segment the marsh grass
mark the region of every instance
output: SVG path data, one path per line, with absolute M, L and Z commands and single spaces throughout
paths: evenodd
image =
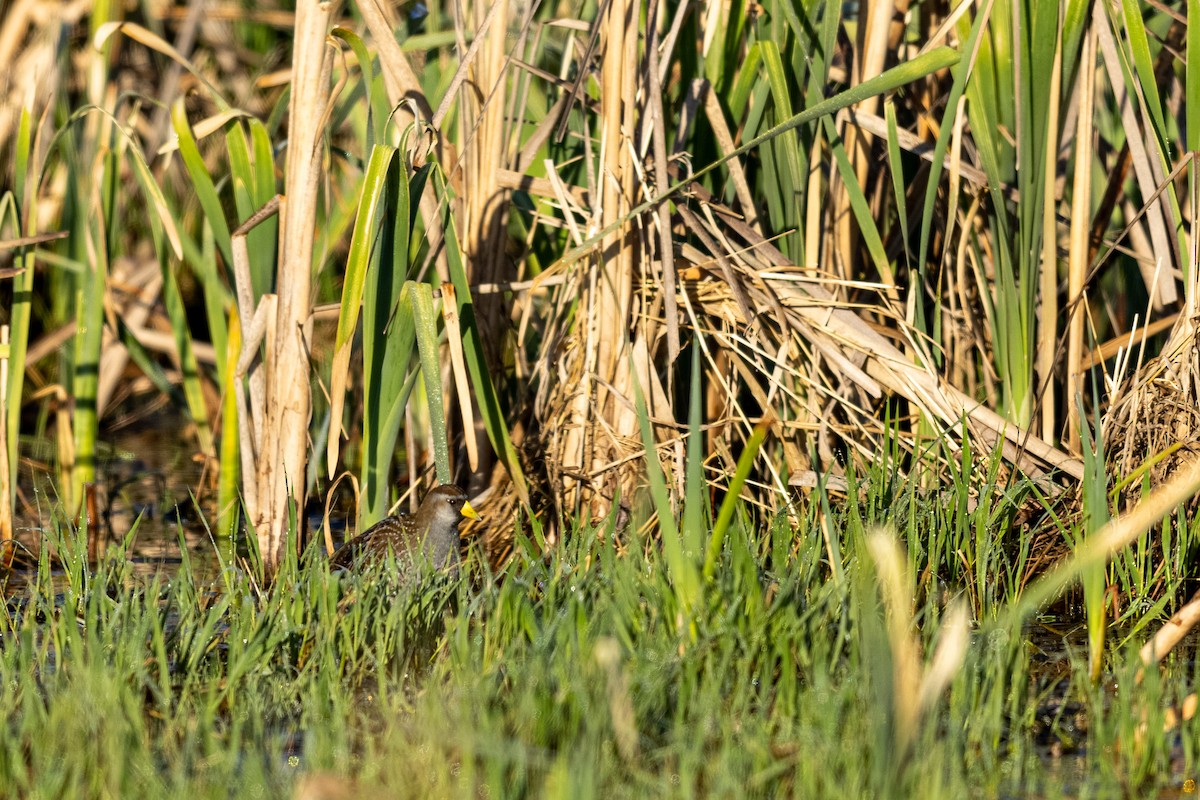
M 933 528 L 998 537 L 1007 523 L 984 505 L 968 511 L 959 525 L 945 518 L 947 504 L 880 470 L 861 478 L 859 502 L 817 496 L 797 504 L 798 528 L 781 516 L 759 531 L 741 503 L 732 516 L 713 566 L 693 595 L 681 595 L 665 547 L 605 519 L 576 531 L 548 555 L 518 532 L 504 573 L 492 574 L 475 548 L 460 579 L 438 577 L 418 588 L 370 576 L 331 575 L 318 548 L 284 562 L 272 588 L 264 590 L 241 563 L 227 563 L 211 582 L 196 581 L 186 560 L 178 573 L 136 578 L 119 545 L 89 568 L 84 531 L 59 528 L 26 587 L 9 595 L 0 624 L 0 710 L 6 725 L 0 748 L 0 794 L 15 797 L 287 796 L 314 781 L 342 786 L 349 796 L 643 796 L 954 797 L 986 795 L 1113 796 L 1175 788 L 1192 772 L 1197 743 L 1189 726 L 1163 734 L 1164 715 L 1183 701 L 1194 675 L 1180 654 L 1133 692 L 1137 642 L 1111 646 L 1105 681 L 1092 684 L 1086 651 L 1051 651 L 1056 668 L 1027 643 L 1024 630 L 985 610 L 945 682 L 915 719 L 901 710 L 907 687 L 896 682 L 901 658 L 933 664 L 952 626 L 941 624 L 972 573 L 946 583 L 927 577 L 930 557 L 942 575 L 954 575 L 952 565 L 910 544 L 890 569 L 912 584 L 888 601 L 875 528 L 891 520 L 910 536 Z M 1085 765 L 1078 784 L 1063 784 L 1058 750 Z M 828 535 L 835 536 L 846 577 L 834 580 L 826 558 Z M 989 603 L 1001 608 L 1017 596 L 992 576 Z M 675 554 L 700 568 L 705 552 Z

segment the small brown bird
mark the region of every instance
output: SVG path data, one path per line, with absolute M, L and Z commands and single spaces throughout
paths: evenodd
M 346 542 L 331 555 L 330 564 L 332 569 L 353 569 L 382 563 L 390 550 L 402 565 L 425 561 L 437 569 L 448 569 L 453 574 L 457 572 L 459 560 L 458 527 L 462 519 L 480 519 L 469 503 L 466 493 L 457 485 L 445 484 L 432 489 L 425 497 L 415 515 L 400 514 L 386 518 Z

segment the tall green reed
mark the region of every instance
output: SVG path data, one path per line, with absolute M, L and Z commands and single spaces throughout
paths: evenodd
M 1104 432 L 1099 419 L 1095 418 L 1092 424 L 1082 429 L 1084 460 L 1086 472 L 1082 487 L 1082 517 L 1075 535 L 1077 546 L 1096 533 L 1110 518 L 1108 482 L 1105 457 Z M 1104 563 L 1085 567 L 1080 574 L 1087 627 L 1089 651 L 1088 659 L 1090 679 L 1097 684 L 1102 674 L 1108 620 L 1107 613 L 1108 599 L 1108 566 Z

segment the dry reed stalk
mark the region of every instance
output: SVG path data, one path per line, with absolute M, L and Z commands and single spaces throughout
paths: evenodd
M 280 252 L 277 282 L 278 298 L 273 341 L 268 341 L 263 368 L 265 383 L 261 413 L 261 444 L 253 470 L 245 472 L 244 481 L 254 481 L 257 508 L 250 518 L 258 539 L 259 550 L 267 575 L 273 574 L 283 555 L 291 513 L 301 514 L 304 507 L 309 418 L 311 414 L 310 375 L 306 338 L 311 324 L 311 276 L 318 192 L 323 172 L 322 140 L 328 109 L 333 54 L 325 43 L 336 4 L 311 0 L 297 4 L 292 86 L 289 108 L 289 148 L 285 179 L 286 203 L 281 203 Z M 259 343 L 248 330 L 244 353 L 256 351 Z
M 0 566 L 7 565 L 13 556 L 10 542 L 13 538 L 12 479 L 9 469 L 7 425 L 0 424 Z M 10 338 L 8 325 L 1 325 L 0 330 L 0 419 L 6 419 L 9 412 L 8 383 Z
M 1139 651 L 1139 656 L 1146 668 L 1162 661 L 1200 621 L 1200 591 L 1166 621 Z M 1138 680 L 1142 679 L 1140 670 Z
M 848 304 L 840 300 L 818 280 L 806 280 L 779 250 L 759 239 L 749 227 L 729 215 L 720 217 L 752 249 L 726 253 L 752 309 L 769 309 L 781 303 L 788 327 L 808 331 L 808 342 L 818 344 L 841 376 L 843 388 L 863 395 L 864 405 L 846 404 L 847 412 L 856 417 L 885 390 L 912 401 L 932 420 L 940 421 L 947 434 L 954 434 L 965 417 L 973 434 L 989 444 L 1002 448 L 1006 459 L 1031 476 L 1041 476 L 1046 467 L 1058 469 L 1077 479 L 1082 477 L 1082 463 L 1004 418 L 946 382 L 940 375 L 915 363 Z M 724 282 L 706 282 L 709 291 L 697 295 L 706 316 L 714 320 L 732 320 L 741 325 L 748 324 Z M 829 384 L 813 375 L 801 381 L 817 392 Z M 911 349 L 925 347 L 895 321 Z M 761 325 L 759 336 L 780 336 L 771 326 Z M 792 368 L 800 376 L 810 366 L 798 360 Z M 699 195 L 704 190 L 694 185 L 691 190 Z M 844 403 L 850 395 L 839 396 Z M 767 348 L 776 351 L 778 343 Z M 931 363 L 927 356 L 920 363 Z
M 816 275 L 820 266 L 820 255 L 825 232 L 822 223 L 824 211 L 824 198 L 821 191 L 822 183 L 823 137 L 822 126 L 814 126 L 813 144 L 809 153 L 808 185 L 806 194 L 807 202 L 805 217 L 805 252 L 802 267 L 811 275 Z
M 475 473 L 479 468 L 480 461 L 477 442 L 478 438 L 472 396 L 468 380 L 461 327 L 457 307 L 455 289 L 453 283 L 444 283 L 442 289 L 442 312 L 451 372 L 454 380 L 455 393 L 458 401 L 464 432 L 464 443 L 471 472 Z
M 433 122 L 438 127 L 459 82 L 465 77 L 470 90 L 457 92 L 460 112 L 458 118 L 462 182 L 458 218 L 468 266 L 468 278 L 473 282 L 500 282 L 512 278 L 505 249 L 509 202 L 508 192 L 501 187 L 498 174 L 508 166 L 509 134 L 505 125 L 505 102 L 509 81 L 506 45 L 509 17 L 508 0 L 495 0 L 485 14 L 482 5 L 458 20 L 460 34 L 473 25 L 475 32 L 472 46 L 464 55 L 455 78 Z M 478 444 L 487 441 L 482 418 L 471 409 L 474 400 L 464 379 L 456 384 L 463 413 L 463 432 L 471 473 L 484 481 L 476 480 L 471 487 L 476 492 L 486 484 L 495 454 Z M 474 304 L 486 363 L 498 364 L 503 362 L 503 333 L 508 322 L 503 295 L 476 298 Z M 459 164 L 448 170 L 453 181 Z
M 647 47 L 647 63 L 649 112 L 643 118 L 649 126 L 654 156 L 654 182 L 656 194 L 666 193 L 670 185 L 665 131 L 667 123 L 664 111 L 662 86 L 659 71 L 657 10 L 662 7 L 658 2 L 652 2 L 648 18 L 649 40 Z M 657 208 L 657 227 L 659 235 L 658 266 L 662 285 L 666 331 L 667 365 L 673 365 L 678 357 L 680 348 L 679 319 L 670 209 L 669 204 L 664 203 Z M 739 193 L 745 213 L 756 220 L 752 201 L 737 159 L 730 161 L 731 174 L 737 186 L 745 188 L 745 193 Z M 705 95 L 708 102 L 706 109 L 711 119 L 714 115 L 723 123 L 724 117 L 712 91 L 707 91 Z M 733 151 L 732 139 L 726 127 L 716 128 L 718 139 L 724 136 L 725 153 Z
M 741 212 L 750 226 L 761 235 L 762 231 L 758 211 L 746 175 L 745 169 L 741 158 L 733 158 L 727 164 L 739 203 Z M 705 116 L 713 129 L 721 156 L 726 156 L 737 148 L 717 96 L 710 86 L 704 95 Z M 817 190 L 810 188 L 810 193 Z
M 606 435 L 593 437 L 592 461 L 594 470 L 639 448 L 630 444 L 638 438 L 638 423 L 633 405 L 621 402 L 622 398 L 633 398 L 635 381 L 646 394 L 650 413 L 657 417 L 670 417 L 670 404 L 666 403 L 647 349 L 646 331 L 637 331 L 632 342 L 628 326 L 634 306 L 635 259 L 650 260 L 643 247 L 644 235 L 637 234 L 631 221 L 610 236 L 609 245 L 618 248 L 614 265 L 608 250 L 602 246 L 603 264 L 599 295 L 600 336 L 600 376 L 605 383 L 597 383 L 598 430 Z M 640 4 L 631 2 L 615 9 L 609 24 L 624 25 L 620 51 L 613 51 L 621 60 L 605 62 L 613 70 L 601 72 L 615 94 L 609 95 L 615 123 L 605 126 L 605 172 L 600 179 L 604 189 L 612 193 L 605 201 L 602 219 L 606 226 L 628 214 L 638 190 L 640 164 L 635 161 L 633 135 L 636 128 L 637 96 L 645 91 L 649 83 L 639 65 L 639 23 Z M 592 509 L 597 515 L 608 512 L 610 504 L 609 492 L 620 490 L 623 496 L 633 494 L 629 475 L 612 475 L 599 494 L 592 497 Z M 608 351 L 609 361 L 603 354 L 606 344 L 621 343 Z M 615 395 L 607 397 L 606 383 L 615 389 Z
M 258 522 L 265 514 L 260 508 L 257 466 L 263 454 L 263 427 L 265 419 L 265 400 L 266 368 L 261 366 L 251 372 L 251 366 L 259 353 L 260 343 L 266 342 L 263 350 L 269 358 L 273 357 L 276 332 L 277 298 L 276 294 L 265 294 L 256 308 L 254 302 L 247 239 L 249 232 L 278 211 L 286 202 L 278 195 L 256 212 L 232 233 L 231 241 L 237 298 L 239 330 L 245 332 L 236 366 L 234 385 L 236 396 L 240 458 L 244 500 L 247 518 L 258 532 Z
M 1091 225 L 1091 172 L 1093 149 L 1092 145 L 1095 92 L 1096 29 L 1108 23 L 1100 16 L 1104 13 L 1097 4 L 1092 24 L 1084 34 L 1079 70 L 1076 148 L 1069 247 L 1067 305 L 1069 315 L 1067 339 L 1067 365 L 1064 395 L 1067 406 L 1067 439 L 1069 450 L 1078 453 L 1080 448 L 1079 403 L 1082 398 L 1082 376 L 1078 368 L 1082 361 L 1086 296 L 1084 292 L 1089 258 L 1089 233 Z
M 638 27 L 637 5 L 623 0 L 613 0 L 593 25 L 593 37 L 600 36 L 600 172 L 593 195 L 602 198 L 598 210 L 593 206 L 592 231 L 614 227 L 587 262 L 576 325 L 570 332 L 563 366 L 567 380 L 552 388 L 550 406 L 561 421 L 561 432 L 555 431 L 548 465 L 552 483 L 563 486 L 561 507 L 575 513 L 585 508 L 595 519 L 605 514 L 618 490 L 625 498 L 630 495 L 632 474 L 612 468 L 631 452 L 638 452 L 636 413 L 624 402 L 633 397 L 633 381 L 638 381 L 645 392 L 651 385 L 649 358 L 635 359 L 629 332 L 637 246 L 631 221 L 617 225 L 631 209 L 636 177 L 630 138 L 634 130 L 635 99 L 639 88 Z M 663 411 L 660 405 L 652 402 L 651 414 Z
M 1056 213 L 1058 205 L 1056 190 L 1058 166 L 1058 125 L 1062 71 L 1061 20 L 1050 81 L 1049 108 L 1046 127 L 1047 135 L 1043 193 L 1042 248 L 1039 276 L 1039 301 L 1037 318 L 1036 383 L 1040 390 L 1035 402 L 1040 405 L 1040 437 L 1047 441 L 1053 441 L 1057 435 L 1054 373 L 1058 319 L 1058 264 L 1057 253 L 1058 239 Z

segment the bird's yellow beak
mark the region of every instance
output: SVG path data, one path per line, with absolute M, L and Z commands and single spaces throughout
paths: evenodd
M 479 521 L 480 517 L 470 504 L 469 501 L 464 501 L 463 505 L 461 509 L 461 514 L 466 518 Z

